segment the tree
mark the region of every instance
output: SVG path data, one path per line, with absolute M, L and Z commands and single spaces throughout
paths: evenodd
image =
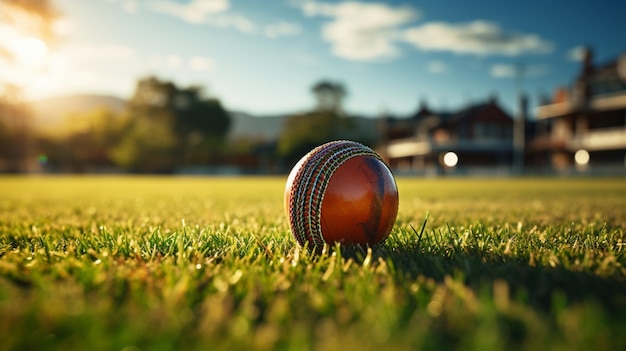
M 317 100 L 317 109 L 320 111 L 325 111 L 337 113 L 341 113 L 343 101 L 347 93 L 342 84 L 326 80 L 322 80 L 314 85 L 311 89 Z
M 19 87 L 11 85 L 5 85 L 5 95 L 0 96 L 0 171 L 17 172 L 24 172 L 29 170 L 30 166 L 28 161 L 33 155 L 33 129 L 31 113 L 26 104 L 22 102 L 19 91 Z
M 306 113 L 289 116 L 284 123 L 283 129 L 278 141 L 278 155 L 283 158 L 287 165 L 293 165 L 300 157 L 313 148 L 326 142 L 342 138 L 352 127 L 350 118 L 344 118 L 342 111 L 342 103 L 346 93 L 345 88 L 340 84 L 327 81 L 321 81 L 312 86 L 311 90 L 317 101 L 317 106 L 315 110 Z
M 72 114 L 65 116 L 64 123 L 57 128 L 40 133 L 38 141 L 38 148 L 41 155 L 45 155 L 47 164 L 49 168 L 76 172 L 99 171 L 114 167 L 114 151 L 121 142 L 121 138 L 130 123 L 126 114 L 119 114 L 107 108 L 97 108 L 90 111 L 78 114 Z
M 159 118 L 142 118 L 134 115 L 129 123 L 129 127 L 120 142 L 112 151 L 112 156 L 117 164 L 133 172 L 146 173 L 169 173 L 173 171 L 177 165 L 175 157 L 175 150 L 177 142 L 176 137 L 167 123 Z
M 214 162 L 223 144 L 230 125 L 230 117 L 217 99 L 205 97 L 202 88 L 196 86 L 181 88 L 172 82 L 159 80 L 155 77 L 148 77 L 138 81 L 136 89 L 129 103 L 129 111 L 131 118 L 129 129 L 115 154 L 120 163 L 136 171 L 143 172 L 171 172 L 177 167 L 192 165 L 202 165 Z
M 279 137 L 278 144 L 278 152 L 280 156 L 284 158 L 287 164 L 293 165 L 302 156 L 314 147 L 332 140 L 341 139 L 343 129 L 349 128 L 349 120 L 341 118 L 337 114 L 327 111 L 313 111 L 305 113 L 289 116 L 285 121 L 283 127 L 283 131 Z

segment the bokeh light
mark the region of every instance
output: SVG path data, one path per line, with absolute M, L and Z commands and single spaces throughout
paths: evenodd
M 38 164 L 39 163 L 41 165 L 46 165 L 48 161 L 48 159 L 47 155 L 43 154 L 42 154 L 37 157 Z
M 576 152 L 574 156 L 576 164 L 581 166 L 585 166 L 589 163 L 590 157 L 590 156 L 587 150 L 581 149 Z
M 458 163 L 459 159 L 456 153 L 452 152 L 448 152 L 444 155 L 443 159 L 443 163 L 448 167 L 455 167 Z

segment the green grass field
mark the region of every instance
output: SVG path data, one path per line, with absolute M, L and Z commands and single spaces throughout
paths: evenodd
M 398 179 L 400 206 L 395 228 L 383 246 L 367 252 L 337 246 L 317 257 L 298 247 L 289 232 L 282 201 L 285 178 L 0 177 L 0 349 L 7 350 L 369 350 L 446 349 L 473 350 L 626 350 L 626 179 Z

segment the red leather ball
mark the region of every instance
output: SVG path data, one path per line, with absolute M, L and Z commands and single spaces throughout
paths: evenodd
M 308 243 L 309 247 L 320 247 L 327 243 L 357 244 L 364 246 L 373 246 L 385 240 L 392 230 L 398 212 L 398 192 L 395 180 L 390 170 L 379 155 L 368 147 L 356 142 L 342 140 L 330 142 L 313 149 L 296 164 L 290 173 L 286 185 L 284 197 L 285 211 L 289 220 L 290 229 L 299 244 L 304 246 Z

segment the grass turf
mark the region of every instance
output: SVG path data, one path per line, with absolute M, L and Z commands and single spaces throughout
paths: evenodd
M 1 177 L 0 188 L 0 349 L 153 350 L 185 349 L 372 350 L 438 349 L 489 350 L 555 350 L 626 349 L 626 179 L 399 179 L 400 207 L 396 226 L 384 245 L 368 252 L 337 246 L 315 256 L 298 247 L 290 234 L 281 201 L 285 178 L 61 177 Z

